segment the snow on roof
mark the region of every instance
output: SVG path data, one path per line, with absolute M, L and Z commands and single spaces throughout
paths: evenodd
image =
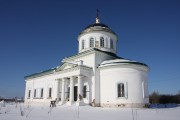
M 112 65 L 119 64 L 135 64 L 142 65 L 148 67 L 146 64 L 139 62 L 131 60 L 125 59 L 116 59 L 112 60 L 108 60 L 104 61 L 100 64 L 100 67 Z

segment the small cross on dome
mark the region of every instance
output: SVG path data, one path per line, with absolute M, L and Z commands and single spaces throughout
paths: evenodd
M 96 19 L 96 23 L 100 23 L 99 14 L 99 10 L 97 8 L 97 14 Z

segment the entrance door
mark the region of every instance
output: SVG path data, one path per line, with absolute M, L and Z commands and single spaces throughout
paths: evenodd
M 78 95 L 77 94 L 78 86 L 74 86 L 74 101 L 78 101 L 77 100 Z

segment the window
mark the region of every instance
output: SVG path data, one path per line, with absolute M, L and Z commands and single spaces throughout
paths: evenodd
M 30 98 L 31 92 L 31 90 L 29 90 L 28 93 L 28 98 Z
M 100 37 L 100 46 L 103 47 L 104 47 L 104 37 Z
M 110 48 L 113 49 L 114 48 L 113 45 L 113 41 L 114 40 L 110 39 Z
M 41 98 L 43 98 L 43 88 L 41 88 Z
M 67 93 L 66 99 L 69 100 L 70 94 L 70 88 L 69 86 L 66 93 Z
M 90 47 L 94 47 L 94 38 L 90 38 Z
M 85 40 L 82 40 L 82 49 L 86 48 L 85 47 Z
M 83 98 L 86 98 L 87 94 L 87 86 L 84 86 L 83 89 Z
M 49 96 L 47 97 L 51 98 L 52 96 L 52 88 L 49 88 Z
M 125 97 L 125 95 L 124 84 L 123 83 L 119 83 L 118 86 L 118 90 L 117 88 L 118 92 L 117 90 L 118 94 L 118 97 Z
M 36 96 L 36 88 L 34 91 L 34 99 Z

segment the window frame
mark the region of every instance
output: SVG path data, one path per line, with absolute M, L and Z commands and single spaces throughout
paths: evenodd
M 52 98 L 52 87 L 49 87 L 48 92 L 48 98 Z
M 41 88 L 40 98 L 43 98 L 44 94 L 44 90 L 45 89 Z
M 104 37 L 100 37 L 100 47 L 105 47 L 105 41 Z
M 32 97 L 31 96 L 31 90 L 28 90 L 28 98 Z
M 82 50 L 85 49 L 85 40 L 83 39 L 81 43 L 81 48 Z
M 84 85 L 83 88 L 83 98 L 87 98 L 87 85 Z
M 66 93 L 66 98 L 69 102 L 70 94 L 70 87 L 68 87 L 67 90 L 68 91 L 64 93 Z
M 35 88 L 34 90 L 34 98 L 36 98 L 37 94 L 37 90 Z
M 125 96 L 125 84 L 121 82 L 117 84 L 117 97 L 120 98 L 124 98 Z
M 94 47 L 95 44 L 94 43 L 95 39 L 92 37 L 90 37 L 89 42 L 89 47 Z

